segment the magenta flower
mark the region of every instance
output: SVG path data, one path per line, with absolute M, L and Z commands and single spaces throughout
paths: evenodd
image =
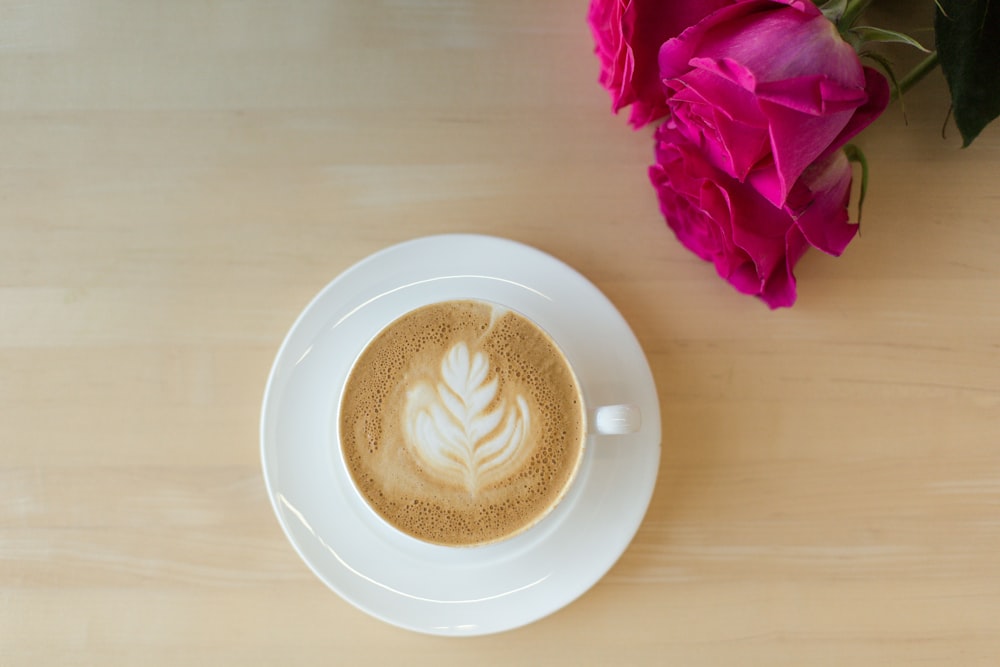
M 670 113 L 679 133 L 704 153 L 712 165 L 741 182 L 749 182 L 773 205 L 783 207 L 793 188 L 806 169 L 824 155 L 833 152 L 869 124 L 884 110 L 890 97 L 887 83 L 881 74 L 862 66 L 853 48 L 840 37 L 835 26 L 810 2 L 803 0 L 748 0 L 722 8 L 663 44 L 659 52 L 659 65 Z
M 792 306 L 796 299 L 796 282 L 792 269 L 810 245 L 830 254 L 839 255 L 856 233 L 857 226 L 849 223 L 847 209 L 851 183 L 851 169 L 843 151 L 836 151 L 805 169 L 793 188 L 786 207 L 776 207 L 748 183 L 740 181 L 714 166 L 702 153 L 699 147 L 685 138 L 668 122 L 657 129 L 656 164 L 649 168 L 649 176 L 657 192 L 662 213 L 680 242 L 699 257 L 714 264 L 717 272 L 740 292 L 758 296 L 772 308 Z
M 729 4 L 734 0 L 591 0 L 588 19 L 595 43 L 595 50 L 601 62 L 602 69 L 599 79 L 601 85 L 608 89 L 612 98 L 612 108 L 615 113 L 627 106 L 632 105 L 629 123 L 637 128 L 662 117 L 666 114 L 665 94 L 657 65 L 657 55 L 662 44 L 696 23 L 715 9 Z

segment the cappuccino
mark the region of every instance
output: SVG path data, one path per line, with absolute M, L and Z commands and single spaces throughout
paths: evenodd
M 367 503 L 392 526 L 418 539 L 442 545 L 463 546 L 483 544 L 510 537 L 533 525 L 560 501 L 575 473 L 583 453 L 585 418 L 580 389 L 568 362 L 548 335 L 524 316 L 491 303 L 460 299 L 425 306 L 396 319 L 371 341 L 356 361 L 345 384 L 338 419 L 340 445 L 350 476 Z

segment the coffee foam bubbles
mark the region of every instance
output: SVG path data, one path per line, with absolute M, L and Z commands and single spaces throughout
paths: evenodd
M 372 341 L 357 361 L 345 388 L 340 417 L 341 445 L 351 476 L 373 509 L 398 528 L 418 538 L 442 544 L 474 544 L 502 538 L 530 525 L 560 498 L 576 467 L 582 449 L 583 416 L 576 382 L 565 359 L 545 333 L 518 314 L 478 301 L 453 301 L 418 309 L 394 322 Z

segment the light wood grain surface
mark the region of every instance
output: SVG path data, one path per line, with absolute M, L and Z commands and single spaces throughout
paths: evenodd
M 736 293 L 676 242 L 662 221 L 644 171 L 651 159 L 651 131 L 630 131 L 597 84 L 584 0 L 489 2 L 463 0 L 1 1 L 0 12 L 0 665 L 183 665 L 406 664 L 998 665 L 1000 649 L 1000 127 L 990 127 L 972 148 L 959 151 L 957 131 L 939 136 L 948 107 L 939 75 L 907 97 L 908 124 L 895 106 L 861 138 L 874 170 L 861 236 L 839 260 L 811 253 L 799 265 L 800 302 L 779 313 Z M 531 244 L 573 265 L 600 287 L 627 317 L 648 355 L 660 395 L 664 435 L 662 465 L 651 508 L 633 544 L 606 577 L 583 597 L 547 619 L 504 635 L 462 640 L 427 637 L 390 627 L 352 608 L 312 576 L 280 532 L 262 484 L 257 427 L 264 383 L 278 345 L 300 309 L 333 276 L 384 246 L 428 233 L 492 233 Z

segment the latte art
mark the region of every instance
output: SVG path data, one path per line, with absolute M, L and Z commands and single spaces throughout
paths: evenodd
M 583 448 L 584 424 L 582 401 L 576 380 L 565 358 L 547 334 L 521 315 L 488 303 L 463 299 L 422 307 L 395 320 L 372 340 L 356 361 L 345 384 L 338 418 L 338 437 L 343 457 L 354 484 L 371 508 L 394 527 L 419 539 L 443 545 L 470 545 L 486 543 L 514 535 L 535 523 L 562 498 L 578 466 Z
M 480 487 L 515 473 L 528 450 L 525 441 L 530 425 L 530 415 L 526 399 L 518 393 L 512 405 L 497 399 L 498 380 L 489 378 L 489 365 L 486 355 L 479 351 L 471 354 L 465 342 L 459 342 L 450 350 L 441 364 L 441 381 L 434 387 L 422 382 L 407 393 L 404 417 L 406 444 L 416 459 L 422 463 L 424 472 L 443 483 L 461 485 L 472 495 L 476 495 Z

